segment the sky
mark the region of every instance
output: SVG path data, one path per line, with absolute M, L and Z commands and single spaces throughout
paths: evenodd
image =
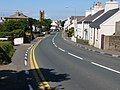
M 0 16 L 3 17 L 13 15 L 17 10 L 22 12 L 26 15 L 33 18 L 38 19 L 39 19 L 39 14 L 40 10 L 44 10 L 45 12 L 45 18 L 49 18 L 53 20 L 65 20 L 68 16 L 72 16 L 76 15 L 77 16 L 81 16 L 85 14 L 85 10 L 90 9 L 88 8 L 93 7 L 93 4 L 98 2 L 98 1 L 102 3 L 104 7 L 106 1 L 109 1 L 107 0 L 0 0 Z M 119 2 L 120 2 L 120 0 L 116 0 Z

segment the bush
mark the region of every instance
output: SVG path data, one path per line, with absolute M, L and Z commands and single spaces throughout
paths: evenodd
M 15 49 L 14 49 L 12 44 L 10 43 L 12 42 L 0 42 L 0 64 L 7 64 L 11 62 L 11 59 L 15 51 Z
M 14 38 L 18 37 L 22 37 L 23 35 L 23 30 L 19 29 L 18 30 L 14 30 L 10 32 L 0 32 L 0 38 L 5 38 L 7 36 L 13 36 Z
M 10 32 L 0 32 L 0 38 L 5 38 L 7 36 L 12 36 L 12 33 Z
M 67 33 L 68 35 L 68 37 L 72 37 L 74 34 L 74 28 L 73 27 L 69 29 Z
M 14 38 L 22 37 L 23 35 L 23 30 L 19 29 L 15 30 L 14 30 L 10 33 L 12 33 Z

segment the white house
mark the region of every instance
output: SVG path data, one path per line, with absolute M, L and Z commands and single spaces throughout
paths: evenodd
M 77 34 L 78 38 L 78 39 L 89 40 L 90 36 L 90 26 L 89 26 L 91 22 L 100 16 L 104 11 L 104 9 L 101 3 L 99 2 L 91 9 L 86 11 L 86 16 L 85 14 L 86 17 L 81 20 L 77 22 L 78 26 L 77 29 L 78 27 L 78 36 Z
M 57 29 L 58 25 L 56 22 L 56 21 L 53 20 L 51 24 L 51 28 L 50 29 L 54 31 Z
M 111 0 L 107 2 L 106 1 L 104 13 L 98 18 L 91 23 L 90 26 L 91 27 L 90 30 L 90 37 L 89 44 L 94 46 L 95 47 L 100 48 L 98 49 L 103 49 L 104 41 L 103 43 L 104 39 L 104 35 L 109 36 L 114 34 L 115 32 L 115 26 L 116 22 L 120 21 L 120 12 L 118 2 L 113 0 Z

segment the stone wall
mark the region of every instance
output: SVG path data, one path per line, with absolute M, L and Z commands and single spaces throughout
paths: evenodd
M 104 49 L 114 50 L 119 51 L 120 51 L 120 36 L 105 36 L 104 41 Z

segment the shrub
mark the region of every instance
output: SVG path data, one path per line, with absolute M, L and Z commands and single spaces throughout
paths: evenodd
M 0 32 L 0 38 L 5 38 L 7 36 L 12 36 L 12 33 L 10 32 Z
M 22 37 L 23 35 L 23 30 L 19 29 L 15 30 L 14 30 L 10 33 L 12 33 L 14 38 Z
M 74 34 L 74 28 L 73 27 L 69 29 L 67 33 L 68 35 L 68 37 L 72 37 Z
M 0 64 L 7 64 L 11 62 L 11 59 L 14 53 L 15 49 L 14 49 L 12 44 L 10 43 L 12 42 L 0 42 Z

